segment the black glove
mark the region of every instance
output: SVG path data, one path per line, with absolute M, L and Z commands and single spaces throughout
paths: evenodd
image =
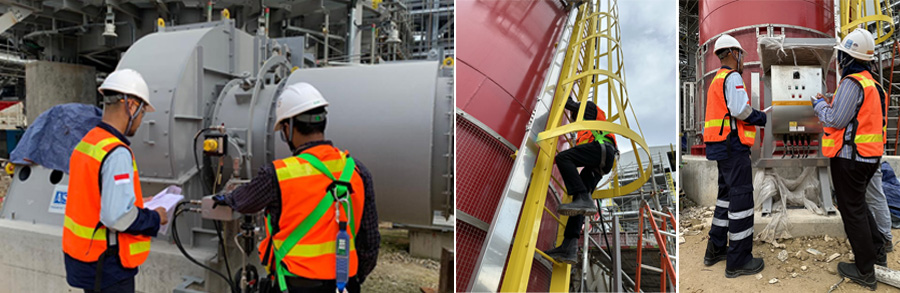
M 213 209 L 220 205 L 226 206 L 230 206 L 226 200 L 226 198 L 224 195 L 220 194 L 216 195 L 215 194 L 212 198 L 214 202 Z

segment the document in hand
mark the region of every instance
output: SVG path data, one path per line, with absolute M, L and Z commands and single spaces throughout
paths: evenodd
M 178 203 L 184 199 L 184 197 L 181 193 L 181 188 L 177 186 L 172 185 L 159 192 L 148 201 L 144 203 L 145 208 L 152 210 L 162 206 L 167 212 L 167 216 L 170 222 L 165 225 L 160 227 L 158 234 L 166 235 L 174 213 L 174 208 Z

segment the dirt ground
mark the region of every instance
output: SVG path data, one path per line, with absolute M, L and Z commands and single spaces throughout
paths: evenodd
M 695 207 L 689 202 L 681 201 L 681 232 L 685 242 L 679 245 L 679 270 L 680 292 L 828 292 L 830 288 L 843 279 L 835 272 L 838 262 L 852 262 L 849 243 L 845 238 L 829 237 L 803 237 L 778 241 L 785 247 L 776 247 L 772 244 L 759 241 L 754 241 L 753 252 L 754 257 L 763 257 L 766 266 L 760 274 L 729 279 L 724 276 L 725 262 L 720 262 L 707 268 L 702 262 L 707 243 L 709 224 L 703 224 L 712 217 L 711 207 Z M 833 292 L 872 292 L 867 289 L 845 279 Z M 888 254 L 888 267 L 895 270 L 900 270 L 900 248 Z M 878 292 L 900 292 L 899 289 L 883 283 L 878 283 Z M 783 262 L 777 258 L 782 250 L 786 251 L 787 259 Z M 818 256 L 807 252 L 810 247 L 825 254 Z M 894 242 L 900 241 L 900 232 L 893 230 Z M 828 263 L 828 258 L 836 253 L 841 255 Z
M 422 287 L 437 289 L 439 284 L 439 278 L 440 262 L 435 260 L 418 258 L 409 255 L 409 242 L 407 230 L 390 228 L 390 223 L 381 223 L 380 228 L 382 239 L 378 263 L 375 269 L 368 277 L 362 287 L 362 292 L 422 292 Z

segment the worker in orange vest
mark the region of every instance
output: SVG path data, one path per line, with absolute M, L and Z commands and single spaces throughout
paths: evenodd
M 618 153 L 615 136 L 612 132 L 583 130 L 578 132 L 576 136 L 576 145 L 559 153 L 555 158 L 556 164 L 569 195 L 573 196 L 572 202 L 560 205 L 558 213 L 569 216 L 566 224 L 562 243 L 557 247 L 546 251 L 547 255 L 560 262 L 572 264 L 577 263 L 577 241 L 580 237 L 585 215 L 592 215 L 597 213 L 591 194 L 605 174 L 610 172 L 615 161 L 615 157 Z M 605 113 L 593 101 L 587 101 L 582 120 L 593 120 L 606 121 Z M 570 111 L 571 121 L 576 121 L 581 104 L 572 100 L 568 100 L 565 109 Z M 579 174 L 578 167 L 584 167 Z
M 705 266 L 711 266 L 726 259 L 725 275 L 729 278 L 759 273 L 764 267 L 763 259 L 752 257 L 753 226 L 754 222 L 753 209 L 754 207 L 750 147 L 754 144 L 756 136 L 756 126 L 764 126 L 767 119 L 765 113 L 752 108 L 741 75 L 744 67 L 743 58 L 745 52 L 738 41 L 729 35 L 724 34 L 716 40 L 714 50 L 722 65 L 713 78 L 708 89 L 703 138 L 706 145 L 706 159 L 716 161 L 718 172 L 718 195 L 704 260 Z
M 840 275 L 874 291 L 877 286 L 874 269 L 875 264 L 886 266 L 886 259 L 884 239 L 866 201 L 866 188 L 875 173 L 884 150 L 885 135 L 884 104 L 885 95 L 881 85 L 872 77 L 871 72 L 875 43 L 874 38 L 868 30 L 857 29 L 850 33 L 837 45 L 839 69 L 842 77 L 833 99 L 819 94 L 813 101 L 815 112 L 824 126 L 825 135 L 822 140 L 822 154 L 830 158 L 831 175 L 838 207 L 845 231 L 856 259 L 854 264 L 841 262 L 836 267 Z
M 277 284 L 279 292 L 329 292 L 341 291 L 360 292 L 360 286 L 376 264 L 380 240 L 372 177 L 368 170 L 360 161 L 334 146 L 324 136 L 328 103 L 319 91 L 310 84 L 301 82 L 286 87 L 276 103 L 276 131 L 281 131 L 281 136 L 293 152 L 293 156 L 275 161 L 261 168 L 257 177 L 226 195 L 218 195 L 213 198 L 219 204 L 227 204 L 239 212 L 249 214 L 266 209 L 266 239 L 259 244 L 260 260 L 270 273 L 270 280 Z
M 145 81 L 139 73 L 130 69 L 120 69 L 110 74 L 98 89 L 105 99 L 102 122 L 84 136 L 71 155 L 69 169 L 69 182 L 62 240 L 67 281 L 70 286 L 83 289 L 87 292 L 135 292 L 134 276 L 138 273 L 138 268 L 148 257 L 150 249 L 150 237 L 155 237 L 161 225 L 167 224 L 166 210 L 162 207 L 152 211 L 143 207 L 143 201 L 137 166 L 127 138 L 133 136 L 140 125 L 144 112 L 153 112 L 154 108 L 149 101 L 149 92 Z

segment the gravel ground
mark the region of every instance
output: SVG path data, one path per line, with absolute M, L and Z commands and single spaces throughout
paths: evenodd
M 407 230 L 390 228 L 390 223 L 382 223 L 380 230 L 382 237 L 381 247 L 378 264 L 362 286 L 363 292 L 421 292 L 423 287 L 438 289 L 440 262 L 435 260 L 412 257 L 409 253 L 409 242 Z

